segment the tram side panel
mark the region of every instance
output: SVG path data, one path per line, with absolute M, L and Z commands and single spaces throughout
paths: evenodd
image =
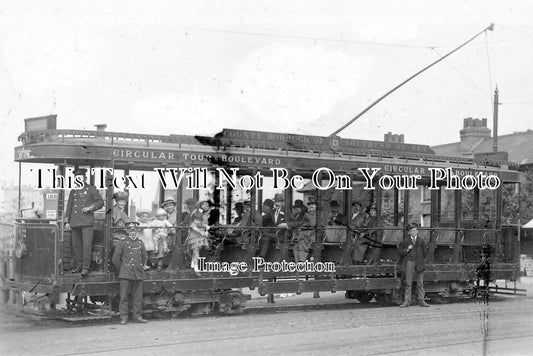
M 23 283 L 51 283 L 55 278 L 57 271 L 56 267 L 57 259 L 56 241 L 57 241 L 58 230 L 56 225 L 48 224 L 38 224 L 16 223 L 15 264 L 15 281 Z

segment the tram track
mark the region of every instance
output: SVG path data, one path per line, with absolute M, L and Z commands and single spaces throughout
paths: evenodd
M 94 325 L 88 333 L 84 325 L 77 329 L 85 335 L 79 340 L 81 344 L 88 343 L 92 345 L 90 349 L 74 348 L 61 338 L 61 334 L 68 332 L 64 328 L 43 331 L 45 336 L 54 335 L 54 339 L 46 341 L 53 354 L 64 355 L 129 353 L 134 354 L 166 353 L 170 350 L 196 350 L 200 353 L 208 353 L 222 349 L 230 351 L 238 344 L 253 345 L 262 353 L 280 352 L 280 345 L 284 344 L 283 353 L 293 353 L 304 352 L 312 354 L 328 351 L 342 354 L 352 351 L 357 344 L 358 354 L 388 354 L 398 352 L 419 352 L 446 347 L 459 347 L 463 345 L 477 345 L 483 342 L 483 317 L 484 305 L 459 303 L 425 309 L 413 307 L 405 309 L 391 308 L 373 308 L 309 310 L 304 312 L 249 314 L 227 317 L 205 317 L 180 319 L 178 323 L 171 320 L 163 320 L 149 324 L 149 329 L 144 325 L 134 324 L 123 327 L 109 323 Z M 529 320 L 533 314 L 533 308 L 523 300 L 518 302 L 508 301 L 494 303 L 489 306 L 489 335 L 485 338 L 487 342 L 533 337 L 527 330 Z M 141 332 L 148 335 L 140 339 L 136 335 Z

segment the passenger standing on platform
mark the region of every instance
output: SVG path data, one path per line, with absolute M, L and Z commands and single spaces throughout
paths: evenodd
M 241 227 L 262 226 L 262 216 L 260 212 L 256 210 L 252 217 L 251 204 L 251 203 L 248 199 L 246 202 L 245 200 L 243 204 L 244 212 L 242 218 L 239 224 L 240 228 Z
M 277 226 L 281 224 L 286 222 L 286 216 L 284 210 L 283 212 L 284 202 L 284 198 L 283 194 L 277 192 L 274 196 L 274 209 L 273 213 L 274 219 L 274 224 Z
M 151 222 L 150 226 L 154 229 L 153 234 L 154 251 L 155 257 L 158 261 L 157 266 L 157 270 L 161 271 L 163 267 L 163 259 L 166 254 L 169 251 L 167 238 L 171 231 L 172 224 L 167 220 L 167 212 L 163 209 L 159 208 L 155 215 L 155 219 Z
M 176 226 L 177 221 L 176 212 L 176 207 L 177 203 L 175 199 L 169 196 L 165 200 L 161 205 L 162 208 L 166 211 L 167 215 L 166 219 L 171 225 L 172 226 Z
M 92 257 L 92 245 L 94 233 L 94 211 L 100 209 L 104 204 L 103 199 L 96 189 L 95 185 L 87 184 L 86 169 L 76 169 L 73 174 L 82 177 L 84 185 L 81 189 L 74 189 L 70 192 L 65 213 L 65 229 L 72 229 L 71 235 L 74 261 L 74 267 L 71 273 L 77 273 L 81 271 L 82 276 L 88 276 Z
M 419 305 L 423 307 L 430 307 L 424 300 L 425 294 L 423 283 L 423 276 L 425 268 L 425 259 L 427 256 L 427 248 L 424 239 L 418 236 L 418 224 L 414 223 L 407 224 L 408 235 L 403 239 L 399 246 L 399 253 L 402 258 L 400 270 L 404 271 L 405 281 L 405 292 L 404 303 L 399 307 L 409 307 L 411 304 L 411 294 L 413 279 L 416 279 L 418 300 Z
M 136 214 L 139 219 L 139 227 L 141 230 L 141 238 L 149 255 L 154 251 L 155 247 L 152 226 L 151 228 L 152 212 L 146 209 L 142 209 L 138 211 L 137 210 Z M 149 270 L 148 261 L 147 261 L 144 267 L 145 270 Z
M 293 210 L 293 215 L 287 224 L 289 229 L 292 231 L 294 244 L 293 251 L 295 262 L 302 262 L 307 260 L 308 255 L 311 244 L 310 234 L 311 230 L 311 224 L 309 217 L 306 213 L 307 209 L 302 200 L 298 199 L 294 201 Z
M 335 200 L 331 200 L 330 203 L 331 214 L 328 221 L 328 225 L 346 225 L 346 220 L 345 216 L 341 213 L 339 212 L 340 208 L 340 207 L 339 203 Z
M 383 234 L 382 225 L 378 221 L 377 210 L 375 205 L 372 205 L 367 208 L 367 213 L 369 214 L 369 218 L 366 225 L 367 229 L 367 237 L 369 245 L 368 254 L 368 259 L 367 257 L 368 264 L 377 264 L 381 262 L 380 255 L 381 257 Z
M 235 205 L 235 210 L 236 216 L 233 222 L 233 225 L 238 225 L 241 221 L 243 216 L 244 210 L 244 206 L 242 202 L 237 202 Z
M 186 208 L 184 212 L 182 212 L 182 217 L 181 224 L 185 226 L 189 226 L 191 222 L 191 216 L 195 209 L 195 204 L 196 206 L 197 201 L 196 199 L 191 197 L 185 200 L 185 204 Z
M 274 219 L 273 211 L 272 210 L 274 206 L 274 201 L 271 199 L 265 199 L 263 203 L 262 212 L 262 226 L 268 228 L 272 228 L 276 226 Z M 260 246 L 259 257 L 265 258 L 271 244 L 275 240 L 275 236 L 276 232 L 272 229 L 264 229 L 261 238 L 259 242 Z
M 368 247 L 367 240 L 362 236 L 363 231 L 361 229 L 365 227 L 365 225 L 367 218 L 367 214 L 363 211 L 361 203 L 357 202 L 352 202 L 353 214 L 350 222 L 350 226 L 353 232 L 354 238 L 355 239 L 354 246 L 352 253 L 352 259 L 355 264 L 363 264 L 366 251 Z
M 186 241 L 189 256 L 191 257 L 191 268 L 193 268 L 194 272 L 197 276 L 201 276 L 199 269 L 198 263 L 200 255 L 200 250 L 204 247 L 208 247 L 207 232 L 207 225 L 203 221 L 203 215 L 200 211 L 195 211 L 191 217 L 192 220 L 190 226 L 188 235 Z
M 138 228 L 139 222 L 128 222 L 126 225 L 128 236 L 125 240 L 122 240 L 115 250 L 113 256 L 112 261 L 119 271 L 120 289 L 120 299 L 119 310 L 121 319 L 120 324 L 126 324 L 128 319 L 128 298 L 130 294 L 132 295 L 133 307 L 133 322 L 145 323 L 148 321 L 142 318 L 142 307 L 143 281 L 145 277 L 143 267 L 145 266 L 148 256 L 143 242 L 139 238 L 140 233 Z
M 128 216 L 124 211 L 128 198 L 128 192 L 116 192 L 113 196 L 115 203 L 112 210 L 112 228 L 113 226 L 112 235 L 113 245 L 116 246 L 120 243 L 121 240 L 126 239 L 127 235 L 126 231 L 122 229 L 129 220 Z

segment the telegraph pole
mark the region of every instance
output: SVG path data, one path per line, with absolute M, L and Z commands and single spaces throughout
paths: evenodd
M 498 150 L 498 111 L 499 101 L 498 88 L 496 87 L 494 95 L 494 99 L 493 120 L 493 152 L 497 152 Z

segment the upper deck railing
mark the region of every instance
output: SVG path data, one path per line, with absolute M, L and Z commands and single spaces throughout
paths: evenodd
M 94 142 L 100 144 L 119 145 L 125 142 L 138 142 L 140 147 L 148 147 L 159 144 L 182 145 L 205 145 L 215 147 L 221 150 L 231 147 L 272 150 L 287 154 L 291 152 L 320 153 L 333 153 L 340 157 L 352 158 L 350 156 L 371 157 L 378 159 L 389 158 L 424 161 L 428 163 L 432 162 L 497 167 L 507 167 L 512 170 L 518 170 L 519 165 L 513 162 L 485 159 L 481 160 L 472 158 L 448 156 L 439 156 L 432 153 L 377 149 L 343 147 L 331 148 L 327 141 L 310 144 L 293 141 L 268 141 L 233 138 L 229 138 L 219 134 L 212 137 L 206 136 L 168 135 L 143 134 L 105 131 L 62 129 L 64 130 L 51 130 L 24 132 L 18 138 L 24 145 L 48 142 L 72 143 L 72 139 L 100 140 Z M 384 144 L 381 142 L 359 140 L 366 143 Z M 307 137 L 300 135 L 286 135 L 290 137 Z M 406 145 L 424 148 L 428 146 Z

